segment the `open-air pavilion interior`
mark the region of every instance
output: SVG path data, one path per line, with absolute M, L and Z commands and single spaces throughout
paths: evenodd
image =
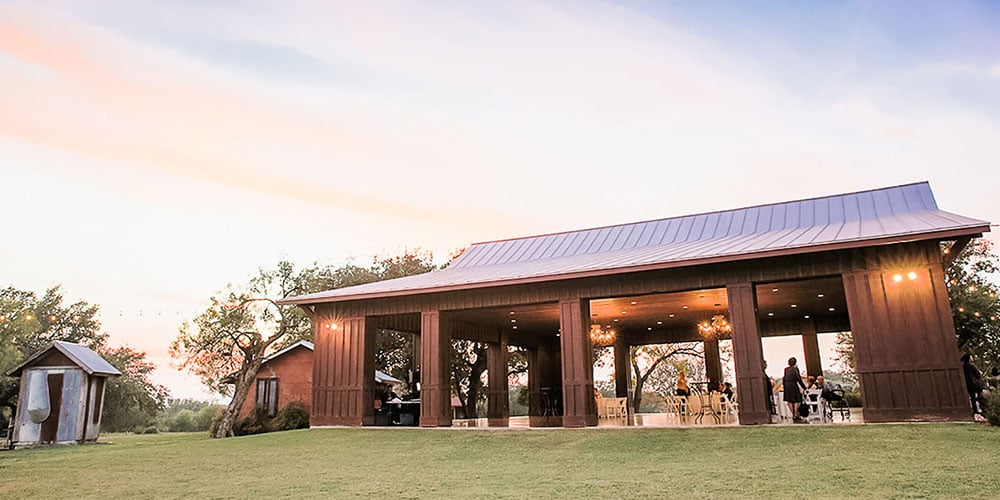
M 732 412 L 732 424 L 772 423 L 763 366 L 762 337 L 800 335 L 810 376 L 822 373 L 817 334 L 852 331 L 865 422 L 970 420 L 942 266 L 972 239 L 989 230 L 989 223 L 939 210 L 927 182 L 862 192 L 585 230 L 474 244 L 442 270 L 414 276 L 286 299 L 302 308 L 314 319 L 316 355 L 311 425 L 373 425 L 375 335 L 381 328 L 414 334 L 421 380 L 419 425 L 427 427 L 452 426 L 449 347 L 452 339 L 468 339 L 488 344 L 487 425 L 510 426 L 507 356 L 509 346 L 522 347 L 528 360 L 528 426 L 586 427 L 599 424 L 594 394 L 593 343 L 606 341 L 614 350 L 615 396 L 629 398 L 629 346 L 700 341 L 704 348 L 705 391 L 717 388 L 722 376 L 718 342 L 731 340 L 738 412 Z M 726 328 L 698 329 L 714 317 L 723 318 Z M 633 413 L 623 421 L 637 423 Z

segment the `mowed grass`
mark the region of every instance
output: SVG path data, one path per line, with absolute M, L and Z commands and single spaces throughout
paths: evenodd
M 1000 498 L 1000 429 L 970 424 L 907 424 L 902 425 L 753 427 L 682 429 L 479 430 L 438 429 L 312 429 L 212 441 L 205 434 L 115 435 L 102 437 L 102 444 L 0 452 L 0 498 L 230 498 L 267 497 L 538 498 L 717 498 L 778 497 L 833 498 L 858 497 L 881 498 Z

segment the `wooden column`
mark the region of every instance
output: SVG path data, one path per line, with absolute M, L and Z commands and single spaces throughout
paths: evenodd
M 815 323 L 812 319 L 804 319 L 802 322 L 801 331 L 805 360 L 804 360 L 807 370 L 807 375 L 815 377 L 823 375 L 822 364 Z
M 506 333 L 500 332 L 500 341 L 488 343 L 487 361 L 488 365 L 488 384 L 487 388 L 488 406 L 487 414 L 489 427 L 509 427 L 509 405 L 508 368 L 508 346 Z
M 597 416 L 593 393 L 593 356 L 589 333 L 590 315 L 589 300 L 575 298 L 560 301 L 560 332 L 562 365 L 563 427 L 597 426 Z
M 770 423 L 770 415 L 767 404 L 764 380 L 762 349 L 757 318 L 757 307 L 755 291 L 753 283 L 736 283 L 727 285 L 729 308 L 733 330 L 732 336 L 737 380 L 736 384 L 739 406 L 739 420 L 741 425 L 760 424 Z
M 377 328 L 373 320 L 363 317 L 354 317 L 338 320 L 316 316 L 314 331 L 313 399 L 311 413 L 311 426 L 344 425 L 354 426 L 374 424 L 374 353 Z
M 860 380 L 865 422 L 971 420 L 972 413 L 965 389 L 940 254 L 935 242 L 869 249 L 856 253 L 857 270 L 843 274 L 844 288 L 854 340 L 856 367 Z
M 451 329 L 447 317 L 437 310 L 421 312 L 421 359 L 422 363 L 421 378 L 421 408 L 420 425 L 424 427 L 449 427 L 452 423 L 450 379 Z
M 615 381 L 615 393 L 616 397 L 624 397 L 629 398 L 629 405 L 631 408 L 631 399 L 629 393 L 629 384 L 631 369 L 630 347 L 627 340 L 623 334 L 619 334 L 616 338 L 613 347 L 614 351 Z
M 721 360 L 719 348 L 719 341 L 716 339 L 703 340 L 703 345 L 705 356 L 706 374 L 709 383 L 708 386 L 709 390 L 721 390 L 720 384 L 722 379 L 722 373 Z

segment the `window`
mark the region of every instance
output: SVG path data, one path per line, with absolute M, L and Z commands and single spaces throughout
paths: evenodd
M 256 406 L 265 409 L 267 417 L 272 417 L 276 416 L 278 408 L 278 378 L 269 378 L 267 379 L 257 379 L 256 392 Z

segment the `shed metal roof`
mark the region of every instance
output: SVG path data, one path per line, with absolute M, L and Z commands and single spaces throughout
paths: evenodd
M 424 274 L 294 297 L 281 301 L 290 304 L 321 303 L 553 280 L 766 257 L 928 239 L 974 235 L 990 231 L 988 222 L 939 210 L 928 182 L 917 183 L 852 193 L 634 223 L 473 244 L 444 269 Z
M 52 343 L 29 356 L 17 366 L 7 372 L 8 376 L 19 376 L 22 370 L 54 348 L 59 351 L 89 374 L 113 376 L 120 376 L 121 372 L 91 349 L 83 345 L 61 341 L 53 341 Z

